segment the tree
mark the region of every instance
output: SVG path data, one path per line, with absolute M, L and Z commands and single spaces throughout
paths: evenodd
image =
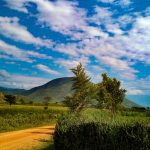
M 44 101 L 46 107 L 47 105 L 48 107 L 49 102 L 53 99 L 52 98 L 51 96 L 46 96 L 45 98 L 44 96 L 45 103 Z
M 106 73 L 105 73 L 103 74 L 102 75 L 102 82 L 98 84 L 98 90 L 97 95 L 99 103 L 100 102 L 104 105 L 110 108 L 113 115 L 116 113 L 116 109 L 118 104 L 122 103 L 125 97 L 126 90 L 121 88 L 121 82 L 119 81 L 115 78 L 111 79 L 113 78 L 108 77 Z
M 4 98 L 4 102 L 5 101 L 10 104 L 10 107 L 12 104 L 16 104 L 16 97 L 13 95 L 6 94 Z
M 91 96 L 91 92 L 90 92 L 92 88 L 91 89 L 91 85 L 90 78 L 86 75 L 85 70 L 82 65 L 81 62 L 80 64 L 76 66 L 77 67 L 71 69 L 71 70 L 75 76 L 72 80 L 73 80 L 73 84 L 72 89 L 74 92 L 71 96 L 66 96 L 64 102 L 70 109 L 71 111 L 75 112 L 79 112 L 83 110 L 85 108 L 86 108 L 89 103 Z
M 25 104 L 25 100 L 22 98 L 18 101 L 20 101 L 20 104 L 23 104 L 21 105 Z

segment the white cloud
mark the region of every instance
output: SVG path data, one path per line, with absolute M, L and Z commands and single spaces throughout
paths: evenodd
M 128 89 L 127 94 L 130 95 L 139 95 L 143 94 L 143 91 L 138 89 Z
M 37 66 L 36 64 L 36 68 L 40 70 L 49 74 L 55 75 L 59 75 L 60 73 L 56 71 L 49 68 L 49 67 L 42 64 L 38 64 Z
M 90 61 L 88 57 L 82 56 L 77 58 L 62 59 L 58 59 L 54 62 L 57 64 L 66 68 L 67 70 L 72 68 L 76 66 L 81 62 L 83 65 L 84 66 L 89 65 L 87 64 L 91 62 Z
M 116 5 L 121 5 L 123 7 L 124 6 L 128 6 L 132 3 L 131 0 L 116 0 L 118 1 L 114 0 L 98 0 L 99 2 L 108 3 Z
M 93 27 L 88 25 L 88 20 L 86 10 L 78 7 L 78 3 L 77 2 L 65 1 L 57 1 L 53 2 L 46 0 L 21 0 L 18 6 L 17 0 L 13 0 L 10 4 L 8 0 L 7 3 L 16 7 L 13 7 L 15 8 L 9 7 L 18 11 L 17 7 L 26 8 L 24 4 L 28 4 L 30 2 L 34 3 L 37 7 L 38 14 L 36 15 L 39 22 L 43 25 L 43 24 L 47 26 L 52 30 L 60 33 L 64 35 L 70 36 L 73 40 L 76 39 L 81 40 L 79 39 L 90 38 L 94 36 L 107 36 L 105 32 L 104 34 L 100 29 L 100 28 Z M 20 4 L 21 3 L 22 1 L 22 4 Z
M 32 44 L 40 46 L 51 47 L 52 44 L 50 40 L 44 40 L 38 37 L 34 37 L 27 29 L 25 26 L 19 24 L 19 19 L 16 17 L 0 17 L 0 34 L 4 35 L 5 36 L 14 40 L 15 41 L 20 41 L 28 44 Z
M 68 44 L 70 45 L 64 44 L 57 44 L 55 48 L 54 49 L 55 51 L 69 55 L 74 56 L 78 56 L 78 49 L 76 44 L 70 44 L 72 45 Z
M 121 0 L 120 3 L 121 5 L 128 6 L 133 3 L 130 1 L 132 0 Z
M 10 76 L 10 74 L 5 70 L 0 70 L 0 77 L 3 78 L 7 77 L 8 79 Z
M 41 77 L 29 76 L 17 74 L 12 74 L 11 72 L 11 74 L 5 70 L 0 70 L 0 80 L 1 86 L 5 87 L 14 88 L 28 89 L 38 86 L 42 85 L 48 82 L 49 80 L 50 82 L 50 79 L 42 78 Z M 4 75 L 4 71 L 6 75 L 2 76 L 1 75 L 2 72 Z
M 28 13 L 28 11 L 26 7 L 25 8 L 26 4 L 26 2 L 25 4 L 26 0 L 4 0 L 9 4 L 7 6 L 11 8 L 12 9 L 17 10 L 24 13 Z
M 86 10 L 77 7 L 77 3 L 76 2 L 66 1 L 59 1 L 53 2 L 46 0 L 20 0 L 19 4 L 17 1 L 19 0 L 14 0 L 11 2 L 10 2 L 7 0 L 8 6 L 9 7 L 18 11 L 23 11 L 22 10 L 23 8 L 26 9 L 26 13 L 27 11 L 27 9 L 25 4 L 27 4 L 30 2 L 34 3 L 37 7 L 38 14 L 37 17 L 38 21 L 45 24 L 51 28 L 53 30 L 57 32 L 59 32 L 66 35 L 73 35 L 74 31 L 82 30 L 80 29 L 82 28 L 83 30 L 85 25 L 86 27 L 86 21 L 84 20 L 86 12 L 84 11 Z M 20 9 L 21 7 L 21 10 Z
M 148 77 L 133 80 L 129 82 L 125 80 L 123 83 L 123 85 L 127 90 L 127 94 L 132 95 L 150 95 L 150 76 L 146 76 Z
M 1 40 L 0 41 L 0 53 L 1 51 L 0 57 L 5 59 L 9 59 L 23 61 L 28 62 L 30 63 L 34 61 L 34 58 L 47 59 L 51 59 L 51 56 L 47 56 L 47 55 L 32 51 L 26 50 L 21 49 L 16 47 L 16 46 L 11 45 Z

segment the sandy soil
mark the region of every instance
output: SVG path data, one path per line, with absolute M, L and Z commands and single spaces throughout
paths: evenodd
M 1 133 L 0 136 L 0 150 L 29 150 L 39 145 L 43 142 L 49 140 L 50 136 L 52 136 L 54 131 L 55 125 L 50 125 L 52 126 L 46 126 L 35 128 L 28 129 L 17 131 L 9 132 L 5 133 Z

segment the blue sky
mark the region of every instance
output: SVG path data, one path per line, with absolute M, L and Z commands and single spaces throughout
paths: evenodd
M 82 1 L 30 0 L 1 0 L 0 3 L 0 80 L 0 86 L 15 88 L 23 88 L 28 89 L 45 83 L 52 79 L 72 75 L 69 69 L 75 66 L 81 61 L 85 67 L 87 72 L 94 82 L 98 82 L 101 80 L 100 73 L 107 72 L 111 77 L 115 77 L 122 81 L 122 86 L 127 89 L 129 96 L 132 96 L 133 100 L 145 106 L 150 106 L 150 0 L 139 1 L 135 0 L 90 0 Z

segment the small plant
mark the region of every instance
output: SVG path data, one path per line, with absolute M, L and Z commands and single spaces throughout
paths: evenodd
M 48 110 L 48 106 L 44 106 L 44 110 Z

